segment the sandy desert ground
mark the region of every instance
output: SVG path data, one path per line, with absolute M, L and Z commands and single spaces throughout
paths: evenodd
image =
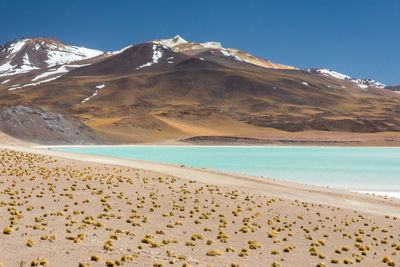
M 266 179 L 143 161 L 67 153 L 21 146 L 1 145 L 0 151 L 0 260 L 3 266 L 248 266 L 341 266 L 353 264 L 359 266 L 394 266 L 400 262 L 400 200 Z

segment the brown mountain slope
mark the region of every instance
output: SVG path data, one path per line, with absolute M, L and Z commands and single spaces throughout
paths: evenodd
M 291 132 L 299 132 L 314 130 L 322 131 L 366 133 L 400 131 L 400 95 L 392 91 L 378 88 L 362 89 L 352 82 L 314 74 L 299 70 L 284 70 L 264 68 L 230 58 L 218 53 L 208 53 L 208 58 L 197 55 L 190 56 L 153 43 L 145 43 L 130 48 L 119 54 L 94 64 L 76 69 L 54 81 L 39 85 L 11 91 L 0 91 L 1 108 L 22 104 L 53 111 L 81 121 L 102 140 L 120 143 L 135 142 L 151 142 L 174 139 L 181 139 L 198 135 L 256 137 L 262 137 L 272 133 L 286 135 Z
M 386 89 L 394 91 L 398 93 L 400 92 L 400 85 L 394 85 L 392 86 L 387 86 Z

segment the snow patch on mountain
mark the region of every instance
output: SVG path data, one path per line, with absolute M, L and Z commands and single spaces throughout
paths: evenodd
M 204 42 L 206 43 L 201 43 L 199 44 L 206 48 L 217 49 L 221 49 L 223 48 L 220 42 Z
M 228 57 L 232 57 L 236 60 L 240 62 L 243 62 L 244 60 L 237 56 L 235 53 L 228 49 L 221 49 L 220 51 L 223 55 Z
M 40 69 L 32 65 L 30 59 L 29 61 L 29 57 L 27 53 L 25 53 L 23 57 L 23 65 L 16 69 L 17 71 L 21 72 L 25 73 L 23 72 L 28 72 L 32 70 L 38 69 Z
M 49 46 L 50 50 L 48 52 L 48 58 L 46 61 L 49 67 L 70 63 L 71 62 L 83 60 L 95 57 L 104 53 L 98 50 L 90 49 L 82 47 L 64 45 L 60 46 L 51 45 Z
M 50 76 L 61 73 L 65 73 L 69 71 L 68 70 L 66 66 L 62 66 L 56 69 L 53 69 L 47 72 L 41 74 L 32 79 L 32 81 L 34 81 Z
M 386 85 L 384 84 L 371 79 L 353 79 L 353 82 L 357 83 L 361 88 L 366 87 L 364 86 L 369 87 L 369 86 L 372 87 L 381 88 L 381 89 L 386 87 Z
M 106 86 L 104 85 L 106 84 L 100 84 L 102 85 L 98 85 L 94 88 L 96 88 L 95 92 L 90 96 L 81 101 L 81 103 L 77 105 L 83 104 L 84 103 L 88 101 L 92 98 L 98 95 L 98 91 Z
M 159 48 L 159 50 L 157 50 L 157 45 L 153 45 L 153 61 L 154 63 L 158 63 L 158 61 L 162 56 L 162 52 Z
M 15 68 L 9 63 L 11 62 L 6 62 L 5 64 L 1 65 L 0 66 L 0 72 L 10 72 Z
M 29 59 L 29 57 L 27 53 L 25 53 L 23 57 L 23 64 L 26 65 L 31 65 L 31 63 Z
M 371 79 L 360 79 L 352 78 L 349 76 L 338 72 L 323 68 L 316 68 L 312 69 L 306 69 L 307 72 L 312 73 L 321 74 L 325 76 L 332 77 L 338 79 L 352 82 L 358 85 L 361 89 L 365 89 L 369 87 L 384 88 L 386 87 L 386 85 Z
M 39 75 L 32 79 L 32 81 L 40 80 L 40 79 L 57 74 L 61 73 L 65 73 L 69 72 L 68 68 L 77 68 L 90 65 L 91 64 L 84 64 L 80 65 L 63 65 L 56 69 L 55 68 L 51 69 L 47 72 L 45 72 Z
M 61 75 L 54 77 L 44 80 L 41 81 L 36 84 L 39 84 L 46 83 L 57 79 L 63 76 Z
M 349 79 L 351 79 L 351 77 L 334 71 L 326 69 L 320 68 L 322 69 L 315 69 L 315 71 L 322 74 L 326 76 L 330 76 L 335 78 L 344 80 Z M 309 69 L 306 71 L 311 72 L 311 70 Z
M 3 80 L 5 81 L 1 82 L 1 84 L 5 84 L 9 82 L 10 80 L 11 79 L 6 79 L 8 80 Z
M 167 60 L 167 63 L 171 64 L 175 63 L 173 61 L 174 57 L 169 57 L 165 60 Z
M 137 69 L 141 69 L 143 68 L 152 66 L 154 64 L 158 63 L 159 59 L 162 58 L 162 52 L 161 48 L 155 41 L 153 47 L 152 46 L 153 51 L 152 60 L 154 61 L 148 62 L 136 68 Z
M 9 46 L 8 50 L 9 56 L 18 52 L 22 49 L 25 44 L 27 40 L 25 39 L 23 39 L 16 42 L 17 43 L 13 43 Z
M 232 56 L 231 53 L 230 53 L 227 51 L 222 49 L 221 52 L 224 56 Z
M 15 84 L 15 87 L 9 88 L 8 91 L 16 90 L 17 89 L 21 89 L 27 87 L 35 86 L 52 81 L 57 79 L 63 76 L 61 75 L 54 77 L 44 80 L 34 83 L 31 83 L 25 84 L 21 86 L 16 86 Z
M 0 77 L 7 76 L 11 76 L 15 75 L 29 72 L 33 70 L 40 69 L 32 65 L 27 54 L 25 54 L 23 58 L 23 63 L 21 66 L 13 65 L 9 62 L 7 62 L 0 66 Z

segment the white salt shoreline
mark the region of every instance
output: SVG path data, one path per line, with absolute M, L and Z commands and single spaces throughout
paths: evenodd
M 400 199 L 400 192 L 394 191 L 373 191 L 355 190 L 348 190 L 350 191 L 360 193 L 374 195 L 392 198 L 395 198 Z

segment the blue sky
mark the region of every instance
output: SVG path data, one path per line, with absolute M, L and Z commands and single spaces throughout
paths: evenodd
M 209 41 L 220 41 L 224 47 L 237 48 L 255 55 L 279 63 L 292 65 L 300 68 L 325 67 L 359 78 L 371 78 L 387 84 L 400 84 L 400 0 L 322 0 L 240 1 L 232 0 L 207 1 L 166 1 L 90 0 L 0 0 L 0 43 L 4 43 L 23 36 L 32 37 L 44 36 L 57 38 L 67 43 L 108 51 L 117 50 L 125 46 L 160 38 L 169 38 L 179 34 L 187 40 L 200 42 Z

